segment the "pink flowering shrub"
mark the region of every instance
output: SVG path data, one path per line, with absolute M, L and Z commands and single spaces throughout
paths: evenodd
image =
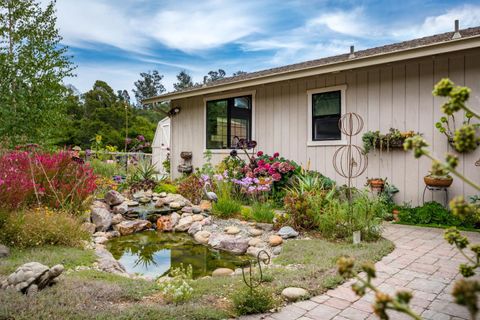
M 62 151 L 55 153 L 49 153 L 33 151 L 24 151 L 18 150 L 3 154 L 0 158 L 0 206 L 8 208 L 17 208 L 34 204 L 41 204 L 56 208 L 68 206 L 69 209 L 78 210 L 85 199 L 96 189 L 95 176 L 92 169 L 88 165 L 73 161 L 70 152 Z

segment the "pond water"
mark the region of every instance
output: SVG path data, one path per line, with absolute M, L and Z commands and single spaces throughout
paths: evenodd
M 209 275 L 216 269 L 223 267 L 233 269 L 240 267 L 247 258 L 220 251 L 195 243 L 189 235 L 184 233 L 165 233 L 152 230 L 133 234 L 132 235 L 115 238 L 107 242 L 106 247 L 112 254 L 125 268 L 128 273 L 135 273 L 148 276 L 155 277 L 161 276 L 167 274 L 172 267 L 178 268 L 182 263 L 183 266 L 192 265 L 193 273 L 193 277 L 197 278 Z

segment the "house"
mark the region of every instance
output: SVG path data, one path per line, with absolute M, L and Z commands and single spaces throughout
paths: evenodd
M 258 149 L 270 154 L 275 152 L 304 166 L 310 163 L 310 167 L 342 183 L 344 179 L 337 174 L 332 163 L 333 154 L 338 147 L 346 144 L 346 138 L 339 130 L 337 124 L 339 117 L 348 112 L 355 112 L 364 119 L 363 132 L 352 138 L 355 144 L 362 146 L 362 133 L 369 130 L 387 132 L 391 128 L 407 131 L 411 130 L 422 133 L 435 154 L 442 157 L 448 151 L 453 151 L 446 139 L 435 127 L 434 123 L 440 119 L 443 99 L 432 96 L 433 85 L 442 78 L 448 77 L 457 84 L 471 87 L 472 93 L 469 104 L 480 110 L 480 27 L 459 30 L 457 21 L 455 31 L 360 51 L 351 50 L 344 54 L 231 77 L 201 86 L 150 98 L 145 103 L 168 101 L 175 111 L 171 121 L 171 156 L 173 177 L 178 177 L 177 166 L 182 163 L 179 152 L 188 151 L 193 153 L 193 167 L 201 167 L 204 153 L 207 149 L 213 152 L 213 162 L 219 162 L 228 155 L 234 129 L 237 136 L 257 140 Z M 368 153 L 368 167 L 364 174 L 352 182 L 359 188 L 365 184 L 367 177 L 384 177 L 401 190 L 396 196 L 396 202 L 421 203 L 425 185 L 422 178 L 429 172 L 430 163 L 428 159 L 415 159 L 411 153 L 398 149 L 387 151 L 375 151 Z M 475 162 L 480 158 L 480 150 L 472 153 L 459 154 L 461 164 L 459 171 L 479 182 L 480 174 Z M 474 189 L 455 178 L 449 190 L 449 197 L 460 194 L 467 196 L 474 194 Z M 444 201 L 442 193 L 426 191 L 426 200 Z M 226 121 L 233 129 L 224 131 Z

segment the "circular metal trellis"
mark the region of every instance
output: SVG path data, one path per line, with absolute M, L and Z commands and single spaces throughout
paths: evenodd
M 352 137 L 359 134 L 362 130 L 364 125 L 364 122 L 361 116 L 355 113 L 347 113 L 341 117 L 338 124 L 340 130 L 347 138 L 347 145 L 342 146 L 335 151 L 333 158 L 333 165 L 336 172 L 341 176 L 347 179 L 349 203 L 351 201 L 351 182 L 353 178 L 357 178 L 365 172 L 368 164 L 368 159 L 361 148 L 352 144 Z

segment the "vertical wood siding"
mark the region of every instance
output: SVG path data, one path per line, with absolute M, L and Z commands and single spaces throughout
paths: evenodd
M 404 131 L 413 130 L 421 133 L 431 145 L 432 152 L 440 157 L 452 150 L 445 137 L 433 127 L 442 115 L 440 108 L 444 100 L 432 96 L 433 85 L 442 78 L 449 77 L 458 85 L 466 85 L 472 89 L 469 105 L 480 109 L 480 48 L 469 51 L 344 72 L 333 74 L 321 75 L 246 88 L 240 91 L 255 90 L 255 121 L 253 125 L 258 148 L 268 153 L 279 152 L 285 157 L 291 159 L 305 167 L 310 162 L 310 168 L 319 171 L 341 183 L 345 182 L 335 171 L 332 164 L 332 158 L 337 146 L 307 146 L 308 128 L 307 90 L 346 84 L 346 104 L 347 112 L 356 112 L 363 117 L 365 123 L 363 132 L 352 140 L 361 147 L 361 134 L 368 130 L 379 130 L 384 133 L 391 127 Z M 396 197 L 397 202 L 410 202 L 413 206 L 421 202 L 424 188 L 423 177 L 431 166 L 427 159 L 416 160 L 411 153 L 395 150 L 379 152 L 378 150 L 368 153 L 369 166 L 364 175 L 353 182 L 356 187 L 363 187 L 366 177 L 385 177 L 401 190 Z M 193 151 L 193 167 L 202 166 L 205 141 L 205 116 L 204 95 L 192 98 L 171 101 L 174 106 L 181 106 L 181 112 L 172 119 L 172 133 L 171 158 L 174 177 L 178 177 L 177 167 L 182 161 L 179 156 L 181 151 Z M 458 170 L 476 181 L 480 181 L 480 169 L 473 164 L 480 158 L 480 151 L 467 154 L 460 154 L 461 166 Z M 476 192 L 470 187 L 454 177 L 454 183 L 450 189 L 450 198 L 457 194 L 470 195 Z M 443 201 L 443 195 L 427 193 L 426 200 Z M 213 158 L 214 163 L 222 160 L 228 153 L 214 153 Z M 226 93 L 235 95 L 235 91 L 231 91 Z

